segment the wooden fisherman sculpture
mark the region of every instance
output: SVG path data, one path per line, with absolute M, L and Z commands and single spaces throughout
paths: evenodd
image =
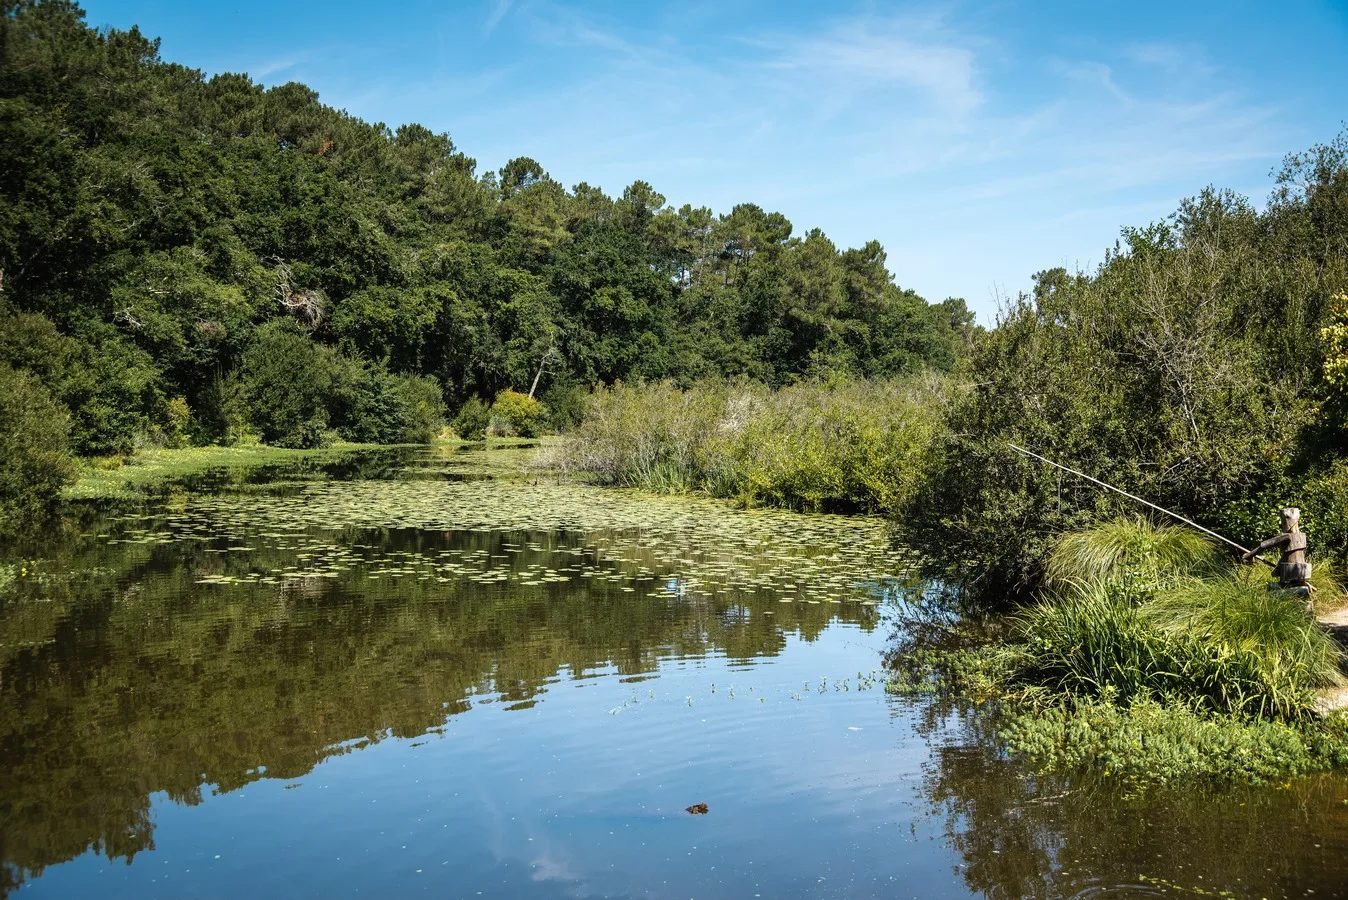
M 1282 555 L 1273 572 L 1278 580 L 1278 588 L 1305 598 L 1308 604 L 1312 588 L 1309 583 L 1312 565 L 1306 561 L 1307 537 L 1299 528 L 1300 512 L 1299 508 L 1284 508 L 1281 513 L 1283 533 L 1264 541 L 1257 547 L 1245 553 L 1243 558 L 1248 561 L 1260 552 L 1278 547 Z

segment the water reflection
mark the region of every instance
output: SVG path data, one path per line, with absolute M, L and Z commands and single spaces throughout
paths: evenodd
M 1315 776 L 1266 787 L 1193 784 L 1138 790 L 1099 774 L 1036 776 L 996 751 L 990 716 L 944 707 L 935 730 L 943 735 L 922 785 L 934 815 L 944 819 L 946 840 L 961 856 L 960 872 L 971 893 L 994 898 L 1142 895 L 1261 897 L 1341 896 L 1348 892 L 1348 782 L 1340 776 Z
M 188 807 L 265 779 L 297 779 L 323 761 L 387 739 L 442 733 L 449 719 L 485 703 L 514 713 L 532 708 L 553 686 L 601 671 L 634 685 L 665 662 L 717 656 L 732 664 L 779 655 L 792 635 L 812 641 L 832 622 L 849 622 L 869 632 L 876 620 L 870 606 L 784 598 L 768 588 L 781 563 L 742 554 L 729 566 L 714 547 L 698 547 L 688 565 L 670 566 L 670 555 L 687 557 L 704 538 L 692 532 L 673 542 L 649 527 L 643 540 L 623 531 L 587 532 L 288 527 L 256 512 L 264 502 L 283 508 L 288 491 L 257 499 L 246 489 L 209 503 L 197 497 L 167 510 L 84 517 L 69 540 L 39 565 L 39 574 L 11 586 L 0 614 L 0 845 L 6 889 L 87 851 L 128 862 L 155 846 L 154 795 Z M 838 547 L 795 548 L 801 559 L 838 553 Z M 708 586 L 709 568 L 732 583 Z
M 716 503 L 664 501 L 527 481 L 493 484 L 463 459 L 391 455 L 348 466 L 230 475 L 173 490 L 143 506 L 88 507 L 51 534 L 35 570 L 0 589 L 0 895 L 22 886 L 38 895 L 209 896 L 434 892 L 450 896 L 1056 897 L 1097 895 L 1338 896 L 1348 882 L 1348 781 L 1327 776 L 1264 788 L 1179 788 L 1137 795 L 1101 776 L 1037 777 L 1001 754 L 990 714 L 940 700 L 887 697 L 866 678 L 886 652 L 900 656 L 940 638 L 959 610 L 938 586 L 917 590 L 878 522 L 729 511 Z M 903 607 L 868 605 L 902 595 Z

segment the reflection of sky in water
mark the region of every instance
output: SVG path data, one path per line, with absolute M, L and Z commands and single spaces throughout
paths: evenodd
M 289 896 L 296 892 L 330 895 L 426 891 L 438 896 L 754 896 L 895 896 L 896 885 L 922 885 L 922 896 L 965 895 L 951 852 L 941 847 L 914 791 L 928 752 L 878 686 L 856 690 L 857 673 L 876 667 L 881 636 L 836 624 L 810 644 L 791 638 L 783 655 L 733 668 L 724 657 L 666 662 L 655 679 L 625 684 L 615 673 L 554 684 L 537 706 L 509 713 L 490 702 L 450 719 L 442 734 L 379 743 L 326 761 L 296 781 L 263 780 L 189 808 L 160 799 L 155 803 L 156 847 L 129 866 L 90 855 L 50 870 L 24 894 L 127 896 Z M 689 816 L 683 807 L 707 802 L 709 815 Z M 916 841 L 937 852 L 904 853 Z

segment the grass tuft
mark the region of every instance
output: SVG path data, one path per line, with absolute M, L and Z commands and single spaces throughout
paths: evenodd
M 1154 524 L 1141 517 L 1112 520 L 1082 531 L 1065 534 L 1057 542 L 1050 556 L 1047 569 L 1049 585 L 1059 588 L 1079 588 L 1098 582 L 1122 585 L 1139 595 L 1151 595 L 1178 580 L 1215 571 L 1222 557 L 1215 540 L 1191 529 L 1167 523 Z

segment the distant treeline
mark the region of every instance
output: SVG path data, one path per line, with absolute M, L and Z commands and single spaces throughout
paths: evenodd
M 1348 138 L 1348 134 L 1286 158 L 1263 211 L 1233 193 L 1207 188 L 1160 223 L 1123 230 L 1123 238 L 1094 272 L 1038 272 L 1033 291 L 1004 306 L 993 329 L 977 335 L 953 377 L 862 382 L 833 379 L 767 396 L 750 386 L 709 384 L 675 397 L 660 384 L 593 395 L 569 463 L 604 481 L 668 489 L 692 489 L 795 508 L 888 512 L 933 574 L 981 586 L 987 598 L 1019 597 L 1041 585 L 1050 549 L 1061 535 L 1144 509 L 1090 483 L 1009 451 L 1008 442 L 1028 447 L 1196 519 L 1249 546 L 1276 532 L 1280 507 L 1300 506 L 1316 559 L 1348 564 Z
M 615 198 L 584 182 L 567 190 L 532 159 L 519 158 L 485 174 L 444 135 L 412 123 L 392 130 L 323 105 L 315 92 L 296 82 L 267 90 L 239 73 L 211 76 L 159 59 L 158 44 L 137 31 L 94 30 L 74 3 L 6 2 L 0 22 L 0 358 L 1 378 L 68 420 L 69 446 L 80 455 L 122 454 L 141 444 L 208 443 L 252 433 L 271 443 L 308 447 L 333 436 L 386 442 L 423 439 L 472 397 L 490 401 L 505 388 L 563 398 L 618 379 L 671 379 L 683 385 L 708 376 L 742 376 L 774 386 L 820 371 L 875 376 L 954 366 L 973 324 L 961 299 L 933 305 L 894 284 L 879 243 L 841 251 L 818 229 L 799 236 L 785 217 L 746 202 L 719 216 L 706 207 L 672 208 L 651 185 L 637 180 Z

